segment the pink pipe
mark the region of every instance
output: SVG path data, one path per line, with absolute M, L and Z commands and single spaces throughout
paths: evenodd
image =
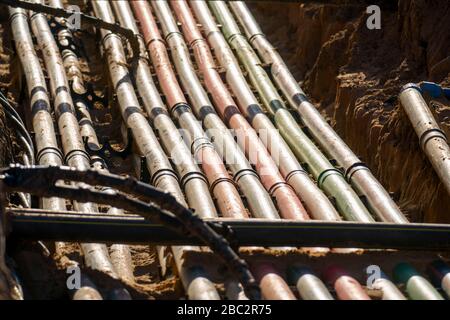
M 308 220 L 309 218 L 301 202 L 292 188 L 286 182 L 279 171 L 278 168 L 264 145 L 260 140 L 256 132 L 242 115 L 236 105 L 227 88 L 221 79 L 206 40 L 203 38 L 190 10 L 186 2 L 182 1 L 171 1 L 172 8 L 181 24 L 184 36 L 194 52 L 196 61 L 204 78 L 205 85 L 212 96 L 215 103 L 216 110 L 230 127 L 236 130 L 241 135 L 242 139 L 238 139 L 238 143 L 245 152 L 250 161 L 254 164 L 264 186 L 269 193 L 276 199 L 277 205 L 282 217 L 286 219 Z
M 252 267 L 252 269 L 256 278 L 259 283 L 262 293 L 264 299 L 267 300 L 297 300 L 297 299 L 283 278 L 279 274 L 275 267 L 271 264 L 267 263 L 260 263 Z
M 337 266 L 329 266 L 324 272 L 324 277 L 326 282 L 333 285 L 339 300 L 372 300 L 358 281 L 352 277 L 344 270 Z

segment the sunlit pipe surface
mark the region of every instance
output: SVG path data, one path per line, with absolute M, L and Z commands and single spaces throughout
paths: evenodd
M 58 146 L 56 139 L 56 135 L 52 117 L 50 111 L 51 110 L 46 83 L 42 70 L 39 59 L 35 51 L 28 24 L 28 17 L 25 10 L 9 8 L 11 18 L 10 21 L 16 48 L 25 76 L 29 95 L 32 118 L 32 123 L 35 134 L 34 138 L 36 147 L 38 163 L 42 165 L 49 165 L 58 166 L 62 165 L 62 154 Z M 83 286 L 75 292 L 73 298 L 83 300 L 101 300 L 102 297 L 93 284 L 88 284 L 89 280 L 82 273 Z M 40 207 L 49 210 L 66 210 L 66 204 L 64 199 L 58 198 L 42 198 Z M 56 250 L 60 251 L 65 244 L 60 243 L 55 243 Z
M 304 300 L 334 300 L 333 296 L 332 296 L 325 285 L 320 278 L 315 275 L 312 270 L 307 267 L 294 265 L 288 268 L 288 277 L 291 283 L 295 284 L 300 296 Z
M 137 87 L 142 98 L 147 112 L 162 141 L 167 153 L 171 155 L 182 181 L 186 178 L 192 179 L 194 173 L 201 178 L 203 175 L 194 160 L 189 149 L 183 140 L 181 135 L 172 121 L 153 81 L 150 68 L 147 62 L 148 57 L 142 37 L 140 35 L 139 40 L 141 48 L 141 57 L 135 70 Z M 207 160 L 204 164 L 206 175 L 211 186 L 211 190 L 215 197 L 219 208 L 223 216 L 234 217 L 246 217 L 246 210 L 234 185 L 224 167 L 220 165 L 219 170 L 215 170 L 216 168 L 207 166 Z M 122 26 L 132 29 L 137 34 L 139 34 L 138 28 L 136 24 L 128 2 L 124 1 L 114 1 L 112 3 Z M 208 193 L 208 189 L 204 190 L 195 189 L 196 193 Z
M 342 214 L 348 214 L 347 219 L 370 222 L 374 220 L 362 202 L 357 195 L 346 182 L 340 171 L 335 168 L 306 135 L 290 113 L 286 108 L 282 99 L 265 71 L 261 66 L 261 62 L 246 39 L 240 32 L 239 28 L 225 3 L 221 1 L 214 1 L 209 3 L 219 21 L 223 26 L 223 31 L 230 44 L 236 51 L 239 58 L 249 73 L 250 80 L 260 94 L 267 111 L 271 114 L 277 127 L 296 155 L 303 161 L 307 163 L 309 170 L 317 180 L 319 185 L 322 189 L 336 200 L 336 205 Z
M 134 90 L 126 64 L 126 60 L 122 44 L 120 38 L 109 31 L 102 30 L 102 43 L 107 53 L 108 64 L 111 78 L 117 94 L 122 115 L 127 125 L 131 130 L 136 140 L 141 153 L 145 156 L 153 185 L 172 194 L 180 204 L 187 206 L 184 196 L 179 186 L 177 177 L 170 164 L 150 126 L 143 114 L 136 96 Z M 186 250 L 198 250 L 197 247 L 174 247 L 172 248 L 181 279 L 188 295 L 191 299 L 212 300 L 216 300 L 220 298 L 214 286 L 207 278 L 201 266 L 196 267 L 195 274 L 193 269 L 184 267 L 185 263 L 183 255 Z M 110 22 L 114 22 L 114 18 L 108 2 L 102 1 L 96 1 L 92 3 L 94 10 L 96 16 L 102 19 Z M 200 216 L 204 207 L 196 208 L 197 203 L 192 203 L 192 207 L 197 210 Z M 207 216 L 215 216 L 214 207 L 212 213 L 204 214 Z
M 54 107 L 65 156 L 65 162 L 70 166 L 82 170 L 86 170 L 90 168 L 90 160 L 89 155 L 85 151 L 78 124 L 68 82 L 59 50 L 49 26 L 45 15 L 38 13 L 30 13 L 30 18 L 33 32 L 41 49 L 50 80 L 51 93 L 54 99 Z M 101 271 L 115 278 L 118 278 L 110 259 L 107 248 L 104 244 L 86 243 L 82 243 L 81 246 L 84 253 L 84 257 L 87 265 L 94 269 Z M 92 203 L 82 203 L 74 202 L 76 210 L 93 213 L 98 213 L 98 208 L 96 204 Z M 119 288 L 118 291 L 123 292 L 123 297 L 131 298 L 124 288 Z
M 229 4 L 244 29 L 249 41 L 257 50 L 260 56 L 265 63 L 271 64 L 270 71 L 278 87 L 282 90 L 292 107 L 297 110 L 302 120 L 320 146 L 328 155 L 336 160 L 346 171 L 345 176 L 359 194 L 366 196 L 369 209 L 383 221 L 401 223 L 409 222 L 387 192 L 366 166 L 336 133 L 309 101 L 297 82 L 276 50 L 268 41 L 251 13 L 243 1 L 234 1 Z
M 134 282 L 133 270 L 130 250 L 127 245 L 117 244 L 112 244 L 110 248 L 111 253 L 110 255 L 113 266 L 119 278 L 127 282 Z M 72 81 L 72 87 L 75 92 L 79 94 L 83 94 L 87 91 L 84 82 L 80 64 L 77 54 L 69 47 L 67 47 L 61 52 L 68 79 Z M 95 150 L 101 149 L 93 124 L 88 107 L 84 101 L 79 100 L 75 104 L 76 112 L 79 122 L 80 132 L 83 138 L 86 137 L 88 145 Z M 71 43 L 73 36 L 71 32 L 68 28 L 59 28 L 57 36 L 57 41 L 61 44 L 67 46 Z M 92 167 L 101 171 L 108 171 L 103 160 L 99 157 L 92 158 Z M 50 0 L 49 4 L 53 7 L 64 8 L 62 0 Z M 123 214 L 123 210 L 115 208 L 110 208 L 108 213 L 113 214 Z
M 263 113 L 258 101 L 249 87 L 243 75 L 231 49 L 219 30 L 205 2 L 201 1 L 191 1 L 189 4 L 193 10 L 197 19 L 203 26 L 208 42 L 214 50 L 215 55 L 219 62 L 226 72 L 226 80 L 235 95 L 241 111 L 248 119 L 250 124 L 259 132 L 261 141 L 263 142 L 271 154 L 273 159 L 280 169 L 281 173 L 289 185 L 293 187 L 296 192 L 304 202 L 311 216 L 316 219 L 327 220 L 341 220 L 336 211 L 327 198 L 309 177 L 299 163 L 268 117 Z
M 335 266 L 329 266 L 324 272 L 324 277 L 328 283 L 332 284 L 336 292 L 336 294 L 339 300 L 371 300 L 359 282 L 348 274 L 347 272 L 339 267 Z
M 394 269 L 394 278 L 396 282 L 405 285 L 405 289 L 411 299 L 416 300 L 445 300 L 439 293 L 431 284 L 428 280 L 421 275 L 414 267 L 407 263 L 399 263 Z
M 381 299 L 384 300 L 406 300 L 406 298 L 403 294 L 398 288 L 386 275 L 383 271 L 381 271 L 381 275 L 379 277 L 375 278 L 371 286 L 372 289 L 379 290 L 381 291 Z
M 205 84 L 214 99 L 215 106 L 224 121 L 228 123 L 231 128 L 236 130 L 237 137 L 237 141 L 241 148 L 246 154 L 248 159 L 254 164 L 264 186 L 269 193 L 275 198 L 282 217 L 290 219 L 309 219 L 300 201 L 297 197 L 293 190 L 285 181 L 279 172 L 277 167 L 267 151 L 265 147 L 259 139 L 257 134 L 240 113 L 234 101 L 225 85 L 222 81 L 216 67 L 210 50 L 205 40 L 201 34 L 186 2 L 180 1 L 171 1 L 172 6 L 176 15 L 182 26 L 184 35 L 193 50 L 197 64 L 204 79 Z
M 163 92 L 166 96 L 167 102 L 172 114 L 177 120 L 180 126 L 188 131 L 191 138 L 192 151 L 196 154 L 201 151 L 201 157 L 204 159 L 211 159 L 211 163 L 214 163 L 223 165 L 219 156 L 206 136 L 201 126 L 193 114 L 185 99 L 172 68 L 166 49 L 164 41 L 161 36 L 157 27 L 151 11 L 150 5 L 144 1 L 133 1 L 131 4 L 136 16 L 141 24 L 144 37 Z M 252 213 L 263 212 L 257 210 L 266 210 L 274 216 L 277 216 L 276 210 L 270 198 L 261 185 L 256 175 L 253 170 L 248 170 L 249 167 L 244 158 L 244 162 L 236 162 L 230 167 L 233 172 L 235 180 L 246 197 Z M 220 136 L 215 142 L 222 142 Z M 230 160 L 240 160 L 234 158 Z
M 427 156 L 437 174 L 448 193 L 450 194 L 450 150 L 445 133 L 440 128 L 433 116 L 421 94 L 420 89 L 417 85 L 412 84 L 404 86 L 399 96 L 400 102 L 410 120 L 413 127 L 419 138 L 420 146 Z

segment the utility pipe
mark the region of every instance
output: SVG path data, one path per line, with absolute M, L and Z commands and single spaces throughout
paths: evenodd
M 134 70 L 137 87 L 144 104 L 145 109 L 158 133 L 167 154 L 171 154 L 175 165 L 182 181 L 193 178 L 193 176 L 203 177 L 203 174 L 198 167 L 176 126 L 172 121 L 157 89 L 153 81 L 150 68 L 147 62 L 148 56 L 146 52 L 145 45 L 134 19 L 129 3 L 126 1 L 113 1 L 112 4 L 118 18 L 122 26 L 132 30 L 138 36 L 141 51 L 139 60 L 136 70 Z M 203 167 L 220 211 L 223 216 L 229 217 L 242 218 L 247 216 L 246 210 L 240 198 L 240 196 L 224 167 L 214 163 L 208 165 L 209 158 L 203 162 Z M 208 193 L 208 190 L 198 190 L 197 188 L 196 193 Z M 206 181 L 204 186 L 207 188 Z
M 450 148 L 448 144 L 446 135 L 440 128 L 433 116 L 422 96 L 420 88 L 415 84 L 407 84 L 402 89 L 399 96 L 400 102 L 410 120 L 413 127 L 419 138 L 420 146 L 427 156 L 437 174 L 448 193 L 450 194 Z
M 110 76 L 116 91 L 122 115 L 127 125 L 131 129 L 141 153 L 145 156 L 151 176 L 151 180 L 153 185 L 172 194 L 181 205 L 188 206 L 179 185 L 177 177 L 150 126 L 143 114 L 133 87 L 127 67 L 125 55 L 121 40 L 115 33 L 101 29 L 102 44 L 107 55 Z M 198 247 L 174 247 L 172 249 L 177 267 L 186 292 L 191 299 L 210 300 L 216 300 L 220 298 L 213 284 L 207 277 L 202 267 L 187 268 L 183 255 L 187 250 L 199 250 Z M 113 13 L 107 1 L 92 1 L 93 7 L 96 16 L 106 21 L 114 23 Z M 205 206 L 203 200 L 191 204 L 199 215 L 204 217 L 215 216 L 214 206 L 208 211 L 203 211 L 209 204 Z
M 249 87 L 243 75 L 231 49 L 218 28 L 205 2 L 201 1 L 190 1 L 189 4 L 193 10 L 197 19 L 202 25 L 205 30 L 205 34 L 208 41 L 215 53 L 215 56 L 220 64 L 225 69 L 226 75 L 226 80 L 236 97 L 240 110 L 247 118 L 249 122 L 260 134 L 260 138 L 270 152 L 274 161 L 279 166 L 280 171 L 287 183 L 293 187 L 296 192 L 305 203 L 309 213 L 312 217 L 316 219 L 337 221 L 341 219 L 327 198 L 308 176 L 295 157 L 288 146 L 267 116 L 263 113 L 258 101 Z
M 33 42 L 28 25 L 28 17 L 26 11 L 22 9 L 9 8 L 11 28 L 18 56 L 22 66 L 26 80 L 30 102 L 33 129 L 35 133 L 36 157 L 39 164 L 44 165 L 61 166 L 63 161 L 63 157 L 57 143 L 55 130 L 52 117 L 46 82 L 41 68 L 39 59 L 35 51 Z M 100 294 L 92 283 L 85 274 L 82 274 L 83 286 L 75 292 L 73 298 L 77 300 L 101 300 L 102 298 Z M 64 199 L 58 198 L 40 198 L 40 207 L 46 210 L 66 210 L 66 203 Z M 57 252 L 61 250 L 65 243 L 58 242 L 55 244 Z M 70 262 L 76 264 L 75 260 Z
M 243 27 L 249 41 L 256 49 L 264 62 L 271 65 L 270 71 L 275 82 L 282 91 L 291 105 L 301 117 L 302 121 L 309 130 L 316 141 L 329 157 L 333 158 L 346 170 L 345 176 L 358 193 L 365 196 L 370 210 L 381 220 L 386 222 L 407 223 L 408 221 L 387 192 L 367 167 L 353 152 L 325 120 L 308 99 L 279 54 L 266 38 L 245 3 L 241 1 L 232 1 L 230 5 L 238 20 Z
M 134 279 L 131 255 L 128 245 L 114 244 L 110 248 L 110 254 L 111 260 L 118 277 L 126 282 L 133 283 Z M 82 94 L 86 92 L 86 88 L 84 82 L 79 60 L 77 55 L 70 47 L 65 49 L 61 52 L 68 79 L 73 81 L 72 89 L 77 93 Z M 89 109 L 83 100 L 75 103 L 81 136 L 87 138 L 87 142 L 92 148 L 96 150 L 100 149 L 100 145 L 93 124 Z M 61 44 L 66 46 L 72 42 L 73 36 L 71 32 L 68 28 L 62 28 L 58 30 L 57 41 Z M 92 159 L 92 167 L 97 170 L 108 172 L 103 159 L 96 157 Z M 59 0 L 50 0 L 49 4 L 53 7 L 64 9 L 63 1 Z M 109 214 L 123 214 L 123 210 L 111 207 L 108 211 Z
M 337 266 L 329 266 L 324 272 L 324 278 L 328 283 L 332 284 L 336 292 L 336 294 L 339 300 L 371 300 L 364 289 L 358 281 L 352 277 L 343 269 Z
M 422 276 L 414 267 L 407 263 L 399 263 L 394 269 L 394 278 L 397 283 L 405 285 L 405 289 L 411 299 L 416 300 L 445 300 L 439 293 L 431 284 L 427 279 Z
M 166 97 L 167 103 L 174 118 L 178 121 L 179 125 L 187 131 L 191 139 L 191 148 L 195 155 L 201 151 L 209 153 L 207 157 L 203 154 L 202 158 L 206 158 L 211 158 L 213 163 L 222 163 L 221 159 L 217 153 L 198 122 L 186 100 L 172 68 L 165 44 L 160 34 L 151 10 L 149 3 L 145 1 L 133 1 L 131 4 L 134 12 L 141 25 L 144 37 L 146 43 L 162 89 Z M 240 189 L 245 196 L 251 212 L 257 216 L 265 213 L 271 217 L 279 217 L 270 197 L 264 189 L 259 180 L 256 174 L 240 151 L 233 154 L 233 162 L 229 166 Z M 229 137 L 227 133 L 220 133 L 215 140 L 215 144 L 219 146 L 218 151 L 224 151 L 220 147 L 224 138 Z M 227 153 L 234 151 L 234 144 Z M 204 121 L 205 125 L 212 125 Z M 216 124 L 215 118 L 212 124 Z M 211 110 L 208 108 L 202 110 Z
M 247 40 L 241 33 L 231 13 L 225 3 L 221 1 L 208 2 L 218 20 L 223 26 L 223 30 L 224 34 L 231 46 L 235 49 L 240 60 L 249 74 L 250 80 L 260 94 L 264 105 L 273 118 L 275 123 L 281 134 L 290 146 L 296 156 L 307 164 L 310 171 L 317 180 L 319 186 L 330 196 L 334 197 L 337 206 L 341 214 L 347 214 L 346 218 L 349 220 L 355 220 L 369 222 L 373 222 L 374 220 L 358 196 L 347 183 L 339 170 L 334 167 L 302 130 L 291 114 L 286 108 L 282 99 L 262 66 L 261 62 L 251 47 Z
M 217 111 L 228 125 L 238 133 L 238 137 L 237 141 L 241 148 L 246 154 L 247 158 L 254 164 L 264 186 L 269 193 L 274 197 L 283 217 L 294 219 L 298 218 L 303 219 L 309 219 L 300 201 L 294 191 L 285 181 L 279 172 L 278 168 L 265 147 L 259 139 L 255 131 L 240 113 L 234 101 L 225 85 L 221 79 L 209 48 L 205 40 L 201 34 L 186 2 L 180 1 L 171 1 L 172 6 L 177 17 L 181 24 L 184 35 L 189 45 L 193 50 L 197 64 L 204 79 L 205 85 L 213 97 Z M 295 214 L 297 211 L 299 215 Z

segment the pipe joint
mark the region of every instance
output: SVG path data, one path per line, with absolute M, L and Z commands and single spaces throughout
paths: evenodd
M 69 164 L 71 160 L 72 159 L 78 156 L 82 157 L 86 159 L 87 163 L 90 163 L 91 160 L 89 155 L 85 150 L 79 149 L 72 149 L 74 150 L 70 150 L 66 155 L 64 161 L 65 163 Z
M 256 172 L 254 170 L 250 169 L 244 169 L 237 171 L 233 177 L 236 182 L 240 181 L 238 180 L 240 179 L 246 175 L 252 175 L 258 178 L 258 176 Z
M 207 180 L 205 176 L 200 172 L 190 172 L 181 177 L 180 182 L 180 184 L 183 190 L 184 190 L 186 186 L 189 181 L 195 179 L 199 179 L 207 183 Z
M 309 175 L 306 171 L 301 169 L 296 169 L 298 170 L 294 170 L 288 173 L 285 178 L 286 182 L 289 183 L 289 180 L 297 174 L 301 174 L 304 175 L 309 176 Z
M 173 117 L 176 118 L 177 118 L 182 114 L 186 112 L 192 112 L 192 110 L 190 106 L 186 103 L 185 102 L 181 102 L 174 105 L 174 106 L 170 108 L 170 111 Z
M 422 149 L 425 150 L 426 145 L 431 139 L 436 138 L 444 140 L 446 143 L 447 141 L 447 139 L 446 135 L 441 129 L 437 128 L 433 128 L 433 129 L 426 130 L 419 138 L 419 142 Z
M 233 185 L 235 185 L 234 181 L 231 179 L 226 177 L 222 177 L 217 179 L 211 183 L 210 187 L 210 191 L 213 195 L 215 189 L 220 183 L 224 182 L 231 183 Z
M 276 191 L 276 190 L 283 187 L 291 189 L 293 188 L 285 182 L 283 180 L 272 185 L 268 190 L 269 194 L 273 197 L 276 195 L 274 195 Z
M 191 149 L 191 152 L 196 158 L 199 151 L 200 152 L 203 148 L 207 147 L 211 148 L 215 150 L 214 147 L 211 142 L 207 137 L 197 137 L 192 141 L 190 149 Z
M 361 170 L 365 170 L 370 171 L 366 164 L 363 162 L 356 162 L 346 169 L 344 176 L 347 181 L 350 182 L 351 182 L 352 177 L 357 171 Z
M 56 147 L 48 146 L 49 147 L 45 147 L 38 151 L 36 158 L 38 163 L 40 163 L 41 159 L 48 154 L 53 154 L 57 156 L 61 161 L 62 163 L 63 159 L 63 156 L 60 150 Z
M 405 85 L 401 88 L 400 93 L 401 93 L 409 89 L 414 89 L 418 91 L 418 92 L 422 94 L 422 90 L 421 90 L 420 86 L 414 83 L 409 83 Z
M 329 176 L 334 175 L 338 175 L 342 177 L 342 173 L 338 169 L 332 168 L 333 169 L 329 169 L 325 170 L 318 175 L 317 179 L 317 183 L 319 187 L 319 188 L 323 189 L 323 186 L 325 181 Z
M 159 169 L 161 170 L 157 170 L 150 178 L 150 181 L 152 185 L 157 186 L 160 179 L 166 176 L 171 176 L 178 181 L 178 178 L 176 174 L 173 170 L 169 169 Z

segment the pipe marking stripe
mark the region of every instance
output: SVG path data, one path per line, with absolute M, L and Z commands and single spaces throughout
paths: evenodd
M 292 96 L 292 100 L 298 105 L 299 105 L 304 102 L 309 102 L 309 100 L 305 94 L 301 93 L 297 93 Z
M 199 117 L 203 122 L 207 115 L 212 114 L 216 114 L 214 108 L 208 105 L 206 106 L 202 106 L 199 111 Z
M 263 113 L 263 112 L 260 106 L 256 104 L 252 104 L 248 106 L 246 110 L 247 112 L 247 117 L 249 122 L 252 123 L 253 120 L 256 115 L 259 114 Z
M 233 105 L 229 105 L 231 106 L 227 106 L 224 111 L 224 122 L 228 125 L 230 121 L 231 118 L 236 114 L 240 114 L 240 113 L 239 109 L 235 106 Z

